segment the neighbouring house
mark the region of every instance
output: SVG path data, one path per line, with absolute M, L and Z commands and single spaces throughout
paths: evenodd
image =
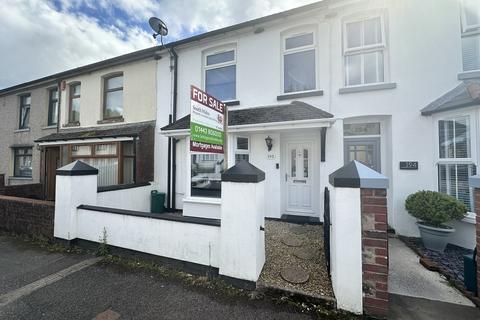
M 52 78 L 45 78 L 0 90 L 0 126 L 1 130 L 0 139 L 0 174 L 4 176 L 4 185 L 36 185 L 44 182 L 44 157 L 41 151 L 35 146 L 34 139 L 57 131 L 57 121 L 59 92 L 56 80 Z M 36 192 L 36 197 L 42 197 L 42 191 L 39 187 L 40 192 Z
M 98 184 L 100 188 L 153 181 L 154 139 L 156 112 L 156 77 L 154 48 L 141 51 L 86 66 L 58 76 L 60 93 L 59 131 L 46 135 L 35 140 L 46 157 L 46 189 L 47 198 L 55 199 L 55 173 L 57 168 L 76 160 L 81 160 L 99 169 Z
M 157 65 L 157 124 L 161 129 L 161 136 L 157 138 L 156 180 L 161 190 L 167 192 L 167 204 L 172 209 L 182 209 L 184 215 L 216 218 L 220 217 L 220 178 L 224 160 L 231 166 L 241 159 L 246 159 L 266 173 L 265 216 L 273 218 L 296 216 L 323 221 L 323 189 L 329 187 L 328 174 L 352 160 L 358 160 L 390 178 L 388 194 L 389 225 L 402 235 L 418 236 L 415 220 L 405 211 L 404 202 L 408 195 L 421 189 L 437 190 L 455 196 L 469 207 L 469 216 L 456 224 L 457 232 L 451 242 L 471 249 L 475 242 L 475 218 L 472 192 L 468 185 L 468 177 L 475 174 L 478 163 L 480 86 L 480 3 L 474 0 L 456 1 L 424 1 L 326 0 L 167 44 Z M 225 102 L 228 107 L 228 160 L 217 154 L 198 154 L 189 150 L 190 85 L 196 86 Z

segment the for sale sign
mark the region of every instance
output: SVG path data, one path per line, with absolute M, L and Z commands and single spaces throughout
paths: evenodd
M 191 104 L 190 127 L 190 150 L 195 152 L 216 153 L 224 153 L 224 124 L 225 104 L 212 96 L 194 86 L 191 86 Z

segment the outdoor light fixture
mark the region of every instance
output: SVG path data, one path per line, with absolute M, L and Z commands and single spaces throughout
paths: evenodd
M 273 143 L 273 139 L 269 136 L 266 137 L 268 138 L 265 138 L 266 145 L 268 149 L 268 151 L 271 151 L 273 145 L 272 141 Z

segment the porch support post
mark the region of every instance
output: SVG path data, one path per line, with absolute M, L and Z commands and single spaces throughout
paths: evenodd
M 54 237 L 69 241 L 77 238 L 77 207 L 82 204 L 87 205 L 96 205 L 97 189 L 97 181 L 98 169 L 90 166 L 80 161 L 76 161 L 56 170 L 56 176 L 55 216 L 54 225 Z
M 480 299 L 480 174 L 470 177 L 469 181 L 470 183 L 470 187 L 474 187 L 474 202 L 476 217 L 476 239 L 477 257 L 476 255 L 477 271 L 476 277 L 477 285 L 477 295 Z
M 332 194 L 331 213 L 332 226 L 331 255 L 332 284 L 339 308 L 356 313 L 364 313 L 379 318 L 385 318 L 388 313 L 388 247 L 387 224 L 387 198 L 388 178 L 357 161 L 353 161 L 329 175 L 330 184 L 334 187 Z
M 256 282 L 264 265 L 265 259 L 264 214 L 265 209 L 264 188 L 265 173 L 244 160 L 222 173 L 222 192 L 220 244 L 220 250 L 219 273 L 229 278 L 241 279 L 250 282 Z

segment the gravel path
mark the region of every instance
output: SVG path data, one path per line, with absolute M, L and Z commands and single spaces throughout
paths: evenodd
M 284 288 L 300 292 L 307 295 L 330 297 L 334 297 L 329 276 L 326 269 L 323 247 L 323 230 L 321 225 L 301 225 L 277 221 L 267 220 L 265 228 L 266 236 L 266 261 L 259 280 L 260 285 L 268 287 Z M 299 284 L 295 284 L 285 281 L 280 274 L 282 269 L 287 266 L 292 266 L 296 268 L 301 268 L 309 274 L 309 280 L 305 283 Z M 294 254 L 305 258 L 305 254 L 297 254 L 304 253 L 309 252 L 318 252 L 313 259 L 301 259 Z M 299 242 L 301 242 L 301 246 L 289 246 L 284 243 Z

